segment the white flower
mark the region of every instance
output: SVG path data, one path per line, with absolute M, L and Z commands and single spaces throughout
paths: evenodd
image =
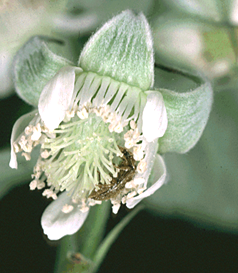
M 153 56 L 152 41 L 149 26 L 143 14 L 136 16 L 131 11 L 125 11 L 120 14 L 104 25 L 89 41 L 82 52 L 79 63 L 81 67 L 66 66 L 60 69 L 50 81 L 44 87 L 39 97 L 38 110 L 22 117 L 14 124 L 11 140 L 12 148 L 10 166 L 17 169 L 17 162 L 16 153 L 21 152 L 26 159 L 30 161 L 32 149 L 37 145 L 41 145 L 41 151 L 32 176 L 33 180 L 30 184 L 30 189 L 44 189 L 42 195 L 55 200 L 45 211 L 42 217 L 42 225 L 44 232 L 51 239 L 55 240 L 77 231 L 85 220 L 90 207 L 106 200 L 111 200 L 113 213 L 117 213 L 121 205 L 125 203 L 128 208 L 132 208 L 145 197 L 149 196 L 164 183 L 166 174 L 165 166 L 161 157 L 157 155 L 158 145 L 158 138 L 163 136 L 167 128 L 167 115 L 162 94 L 157 91 L 146 91 L 154 82 Z M 156 175 L 150 176 L 153 168 Z M 109 53 L 103 51 L 108 47 Z
M 42 91 L 39 102 L 38 110 L 22 117 L 14 124 L 11 142 L 12 150 L 10 166 L 17 169 L 16 153 L 21 151 L 28 161 L 32 150 L 36 145 L 41 144 L 41 154 L 34 169 L 33 180 L 30 184 L 30 189 L 41 189 L 47 187 L 43 192 L 43 196 L 51 197 L 56 200 L 47 208 L 42 217 L 42 224 L 44 231 L 50 239 L 58 239 L 67 234 L 72 234 L 80 228 L 86 218 L 89 207 L 101 201 L 110 199 L 113 206 L 113 212 L 117 213 L 122 201 L 131 209 L 143 198 L 150 195 L 163 184 L 165 177 L 165 166 L 157 182 L 147 189 L 147 183 L 156 158 L 158 145 L 156 140 L 163 135 L 167 127 L 167 117 L 162 95 L 157 91 L 144 92 L 138 88 L 114 80 L 108 77 L 103 77 L 91 72 L 84 72 L 81 68 L 68 66 L 61 69 Z M 57 200 L 57 194 L 63 191 L 68 192 L 61 195 Z

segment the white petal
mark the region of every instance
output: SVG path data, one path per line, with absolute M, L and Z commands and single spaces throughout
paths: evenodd
M 153 168 L 156 157 L 157 152 L 158 148 L 158 141 L 156 140 L 152 142 L 143 141 L 143 145 L 145 145 L 145 156 L 144 160 L 146 163 L 146 171 L 141 175 L 142 174 L 137 174 L 136 177 L 141 177 L 145 179 L 145 181 L 144 186 L 147 187 L 147 183 L 150 175 Z
M 89 211 L 85 212 L 81 212 L 77 206 L 77 205 L 72 202 L 70 197 L 67 192 L 64 192 L 54 201 L 46 208 L 42 216 L 41 220 L 41 224 L 44 232 L 50 240 L 57 240 L 61 238 L 66 235 L 71 235 L 78 231 L 83 224 L 87 216 Z M 68 213 L 62 212 L 62 209 L 66 204 L 72 206 L 73 206 L 73 210 Z
M 168 121 L 167 116 L 166 109 L 164 104 L 163 97 L 161 93 L 157 91 L 147 91 L 147 101 L 144 109 L 143 112 L 142 118 L 143 122 L 142 128 L 143 134 L 147 140 L 149 143 L 157 138 L 158 138 L 163 136 L 167 128 Z
M 18 165 L 17 164 L 17 159 L 16 154 L 14 151 L 13 144 L 16 140 L 24 131 L 24 130 L 30 122 L 35 116 L 37 114 L 37 110 L 35 110 L 31 112 L 20 117 L 15 123 L 12 130 L 11 139 L 11 157 L 9 165 L 12 168 L 17 169 Z
M 74 89 L 75 77 L 75 73 L 82 71 L 79 67 L 66 66 L 60 69 L 57 73 L 46 85 L 42 91 L 39 101 L 38 109 L 41 117 L 48 129 L 53 130 L 58 127 L 58 126 L 65 116 L 65 113 L 68 109 L 71 102 L 72 97 Z
M 155 160 L 153 168 L 151 174 L 150 180 L 152 181 L 151 184 L 152 184 L 146 191 L 139 195 L 135 197 L 128 200 L 127 199 L 126 205 L 129 209 L 133 208 L 136 205 L 143 199 L 151 195 L 157 190 L 165 183 L 166 175 L 166 167 L 163 158 L 158 154 L 157 153 Z

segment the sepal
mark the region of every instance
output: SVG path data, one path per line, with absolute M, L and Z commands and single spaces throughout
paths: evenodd
M 136 86 L 144 90 L 148 90 L 154 83 L 154 69 L 153 46 L 152 38 L 150 28 L 145 16 L 141 13 L 137 15 L 128 10 L 126 10 L 113 18 L 108 22 L 98 31 L 91 38 L 82 51 L 79 61 L 79 66 L 83 68 L 83 70 L 95 72 L 101 75 L 109 76 L 121 82 Z
M 213 92 L 210 83 L 206 82 L 194 90 L 189 92 L 183 93 L 179 93 L 168 90 L 162 89 L 159 90 L 163 97 L 167 113 L 168 119 L 168 126 L 166 131 L 163 137 L 159 139 L 159 153 L 172 152 L 185 153 L 193 147 L 194 147 L 197 142 L 201 136 L 206 125 L 208 120 L 212 105 L 213 99 Z
M 32 38 L 19 50 L 14 59 L 13 66 L 13 74 L 16 91 L 21 98 L 28 103 L 32 105 L 37 106 L 40 95 L 43 89 L 46 84 L 56 73 L 59 69 L 66 65 L 70 65 L 69 61 L 55 54 L 49 49 L 47 45 L 47 41 L 54 42 L 54 40 L 46 37 L 36 36 Z

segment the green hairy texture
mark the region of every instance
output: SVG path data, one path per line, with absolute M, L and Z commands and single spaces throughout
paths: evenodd
M 144 90 L 148 89 L 153 85 L 154 77 L 154 65 L 152 40 L 149 26 L 143 14 L 135 15 L 130 11 L 124 11 L 105 24 L 89 41 L 86 45 L 79 59 L 79 66 L 85 70 L 95 72 L 101 75 L 109 76 L 115 79 L 140 88 Z
M 54 54 L 47 46 L 47 37 L 41 37 L 35 36 L 28 41 L 18 52 L 14 60 L 14 80 L 16 91 L 21 98 L 28 103 L 32 105 L 37 106 L 39 98 L 43 88 L 50 79 L 55 75 L 58 70 L 64 66 L 69 64 L 69 61 L 61 57 Z M 55 40 L 48 38 L 48 42 L 56 42 Z
M 209 83 L 205 83 L 193 91 L 188 92 L 184 93 L 177 93 L 172 91 L 166 90 L 161 89 L 159 90 L 163 96 L 164 101 L 167 112 L 168 120 L 168 127 L 163 137 L 159 139 L 159 153 L 172 152 L 185 153 L 193 147 L 197 142 L 201 136 L 204 129 L 207 123 L 212 104 L 213 96 L 212 88 Z

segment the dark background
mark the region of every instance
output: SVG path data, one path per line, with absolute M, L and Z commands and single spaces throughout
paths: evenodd
M 178 219 L 167 219 L 162 217 L 154 216 L 147 212 L 143 211 L 138 214 L 124 230 L 109 251 L 106 258 L 99 271 L 100 273 L 107 272 L 180 272 L 238 272 L 238 236 L 234 234 L 227 234 L 219 231 L 198 227 L 185 221 Z M 0 216 L 1 220 L 0 229 L 0 255 L 1 259 L 0 268 L 0 272 L 8 273 L 12 272 L 23 273 L 49 273 L 53 272 L 57 246 L 58 243 L 49 242 L 43 234 L 40 224 L 40 218 L 45 206 L 50 202 L 42 197 L 40 192 L 28 190 L 28 184 L 14 189 L 10 193 L 1 200 L 1 209 Z M 124 207 L 116 217 L 110 217 L 107 227 L 107 232 L 120 221 L 120 219 L 128 212 Z

